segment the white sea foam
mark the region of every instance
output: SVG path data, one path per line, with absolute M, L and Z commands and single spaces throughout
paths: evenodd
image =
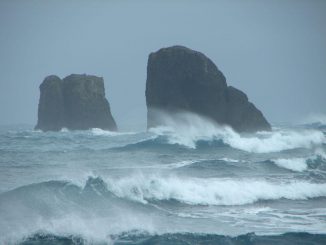
M 168 168 L 180 168 L 188 166 L 200 161 L 202 160 L 185 160 L 183 161 L 178 162 L 165 165 L 167 169 Z
M 314 154 L 309 156 L 305 158 L 286 158 L 272 159 L 272 162 L 278 166 L 284 168 L 300 172 L 307 170 L 308 170 L 309 166 L 308 162 L 313 162 L 318 160 L 320 157 L 322 161 L 326 161 L 326 155 L 323 149 L 322 148 L 318 148 L 314 150 Z
M 274 200 L 284 198 L 294 200 L 303 200 L 309 198 L 322 197 L 326 197 L 326 184 L 318 184 L 305 181 L 296 181 L 280 183 L 271 182 L 264 180 L 250 179 L 244 180 L 240 179 L 214 178 L 209 179 L 193 178 L 183 178 L 175 176 L 150 176 L 137 175 L 115 180 L 109 179 L 107 181 L 109 190 L 116 194 L 118 197 L 126 198 L 146 204 L 150 200 L 174 200 L 193 205 L 237 205 L 250 204 L 262 200 Z
M 263 138 L 257 137 L 258 136 L 250 137 L 243 137 L 238 134 L 231 135 L 230 137 L 223 138 L 225 142 L 235 148 L 250 152 L 259 153 L 277 152 L 285 150 L 293 149 L 298 148 L 311 148 L 317 145 L 319 145 L 325 142 L 325 136 L 321 132 L 312 130 L 308 130 L 299 132 L 285 130 L 287 131 L 281 131 L 267 132 Z
M 299 131 L 289 130 L 275 130 L 271 132 L 260 132 L 250 135 L 243 135 L 236 132 L 229 127 L 224 126 L 220 126 L 209 120 L 193 114 L 187 113 L 180 113 L 179 115 L 172 117 L 167 115 L 164 117 L 165 123 L 168 126 L 153 128 L 149 131 L 157 135 L 166 136 L 168 139 L 168 143 L 182 145 L 189 148 L 196 148 L 197 142 L 201 140 L 209 142 L 215 140 L 220 140 L 234 148 L 249 152 L 258 153 L 280 152 L 280 151 L 298 148 L 312 148 L 326 142 L 324 134 L 317 130 L 303 130 Z
M 136 134 L 133 132 L 118 132 L 105 130 L 98 128 L 92 128 L 91 131 L 92 134 L 96 136 L 114 136 L 125 135 Z
M 219 160 L 227 162 L 229 162 L 236 163 L 241 161 L 239 160 L 225 157 L 223 158 L 217 160 Z
M 214 161 L 214 159 L 197 159 L 195 160 L 186 160 L 174 163 L 171 163 L 164 166 L 166 168 L 180 168 L 192 165 L 192 164 L 199 163 L 205 161 Z M 227 162 L 234 163 L 240 162 L 240 160 L 224 157 L 216 160 L 221 161 Z
M 307 170 L 308 166 L 305 158 L 291 158 L 289 159 L 274 159 L 273 161 L 277 166 L 288 169 L 294 171 L 302 172 L 303 171 Z

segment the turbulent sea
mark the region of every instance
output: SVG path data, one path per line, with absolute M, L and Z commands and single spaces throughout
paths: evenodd
M 297 126 L 274 126 L 272 132 L 261 132 L 254 134 L 240 135 L 228 128 L 219 127 L 195 118 L 189 124 L 154 128 L 147 132 L 120 132 L 116 133 L 95 129 L 84 131 L 41 132 L 32 130 L 32 127 L 0 127 L 0 244 L 129 244 L 235 244 L 239 245 L 260 244 L 326 244 L 326 126 L 321 123 Z

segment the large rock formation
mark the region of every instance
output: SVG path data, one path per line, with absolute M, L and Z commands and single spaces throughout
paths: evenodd
M 228 125 L 239 132 L 252 132 L 271 129 L 270 125 L 259 110 L 253 104 L 249 102 L 245 93 L 233 87 L 227 85 L 225 77 L 222 73 L 210 59 L 201 53 L 182 46 L 172 46 L 174 47 L 164 48 L 149 55 L 147 70 L 146 95 L 146 102 L 148 110 L 147 117 L 147 123 L 148 129 L 165 123 L 159 119 L 157 111 L 162 112 L 172 115 L 179 112 L 191 112 L 209 118 L 222 125 Z
M 62 80 L 58 77 L 53 75 L 46 77 L 40 87 L 40 97 L 38 111 L 38 122 L 35 128 L 45 131 L 57 131 L 63 128 L 66 128 L 74 130 L 83 130 L 91 128 L 98 128 L 115 131 L 117 128 L 115 121 L 112 116 L 110 110 L 110 106 L 105 96 L 104 82 L 102 78 L 94 76 L 73 74 L 73 75 L 68 76 Z

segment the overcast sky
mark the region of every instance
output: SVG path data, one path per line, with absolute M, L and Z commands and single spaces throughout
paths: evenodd
M 326 113 L 326 0 L 227 0 L 223 1 L 183 0 L 145 1 L 127 0 L 87 1 L 75 0 L 55 1 L 37 0 L 0 0 L 0 124 L 26 123 L 35 125 L 37 118 L 37 110 L 39 95 L 39 85 L 47 75 L 56 74 L 62 78 L 72 73 L 85 73 L 104 77 L 107 97 L 110 103 L 112 112 L 120 128 L 145 128 L 146 120 L 145 88 L 147 59 L 150 52 L 172 45 L 183 45 L 202 52 L 212 59 L 227 78 L 228 84 L 243 90 L 249 98 L 265 115 L 271 123 L 284 122 L 293 122 L 313 113 Z

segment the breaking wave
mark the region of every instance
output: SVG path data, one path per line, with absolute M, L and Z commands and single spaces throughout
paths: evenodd
M 205 163 L 211 163 L 214 165 L 216 165 L 221 162 L 228 163 L 236 163 L 241 162 L 240 160 L 224 157 L 225 158 L 215 159 L 204 159 L 190 160 L 186 160 L 174 163 L 167 164 L 165 167 L 166 168 L 176 169 L 181 168 L 195 166 L 200 165 L 198 166 L 204 167 Z
M 65 181 L 51 181 L 28 185 L 0 194 L 0 208 L 1 212 L 0 227 L 0 244 L 14 244 L 34 234 L 42 233 L 45 234 L 54 234 L 58 236 L 69 236 L 82 237 L 96 244 L 97 241 L 105 241 L 105 244 L 112 242 L 109 235 L 131 230 L 136 229 L 141 229 L 152 232 L 152 222 L 148 214 L 156 210 L 147 205 L 145 209 L 143 204 L 117 198 L 107 187 L 106 183 L 100 178 L 89 177 L 84 187 Z
M 169 175 L 170 176 L 152 175 L 135 174 L 124 178 L 111 178 L 89 177 L 84 187 L 80 187 L 69 182 L 61 181 L 52 181 L 20 187 L 11 191 L 0 194 L 1 204 L 3 204 L 8 197 L 13 198 L 17 195 L 23 197 L 28 193 L 42 194 L 42 199 L 49 198 L 49 202 L 54 198 L 59 196 L 51 197 L 53 191 L 60 193 L 60 198 L 68 199 L 80 195 L 79 198 L 83 198 L 83 195 L 108 196 L 139 202 L 143 204 L 147 204 L 153 200 L 173 200 L 192 205 L 237 205 L 250 204 L 262 200 L 274 200 L 283 198 L 293 200 L 302 200 L 310 198 L 326 197 L 326 183 L 313 183 L 306 181 L 295 181 L 273 182 L 262 179 L 241 179 L 219 178 L 191 178 Z
M 291 159 L 276 159 L 272 161 L 277 165 L 277 166 L 291 170 L 301 172 L 305 170 L 307 170 L 308 166 L 305 158 L 293 158 Z
M 165 143 L 173 145 L 178 145 L 192 149 L 198 148 L 202 146 L 217 146 L 226 145 L 239 150 L 255 153 L 265 153 L 276 152 L 300 148 L 312 148 L 320 145 L 326 142 L 325 134 L 318 130 L 309 129 L 297 131 L 293 130 L 287 130 L 275 129 L 270 132 L 259 132 L 255 134 L 240 134 L 236 132 L 229 127 L 224 126 L 220 126 L 210 120 L 189 113 L 180 114 L 181 120 L 167 117 L 167 126 L 158 127 L 150 129 L 150 132 L 158 137 L 145 142 L 150 143 Z M 140 144 L 144 144 L 144 142 L 140 142 Z
M 259 179 L 245 180 L 239 179 L 217 178 L 204 179 L 198 178 L 183 178 L 175 176 L 149 176 L 137 175 L 115 180 L 107 180 L 109 190 L 121 198 L 125 198 L 146 204 L 153 200 L 174 200 L 191 205 L 240 205 L 249 204 L 263 200 L 275 200 L 283 198 L 293 200 L 304 200 L 309 198 L 326 197 L 326 184 L 311 183 L 306 181 L 296 181 L 277 183 Z
M 173 176 L 143 175 L 139 174 L 121 178 L 111 178 L 89 177 L 84 186 L 77 185 L 67 181 L 51 181 L 28 185 L 0 194 L 0 208 L 2 215 L 0 222 L 0 243 L 16 244 L 16 242 L 26 238 L 25 245 L 39 242 L 49 237 L 36 236 L 28 239 L 33 234 L 54 234 L 65 239 L 61 241 L 68 241 L 74 237 L 82 237 L 88 240 L 88 244 L 96 244 L 100 241 L 107 243 L 112 243 L 112 235 L 136 229 L 153 233 L 157 232 L 157 222 L 162 223 L 164 218 L 161 214 L 167 212 L 155 205 L 159 202 L 175 201 L 189 205 L 236 205 L 249 204 L 265 200 L 287 199 L 294 200 L 304 200 L 310 198 L 326 198 L 326 184 L 321 184 L 302 181 L 272 182 L 262 179 L 193 178 Z M 54 241 L 59 242 L 58 237 L 53 237 Z
M 325 170 L 326 164 L 326 157 L 324 152 L 320 150 L 319 151 L 317 150 L 315 155 L 311 157 L 305 158 L 284 158 L 272 159 L 271 162 L 272 162 L 279 167 L 287 169 L 294 171 L 301 172 L 312 169 Z
M 173 121 L 166 127 L 154 128 L 147 132 L 137 132 L 115 133 L 98 129 L 41 133 L 31 130 L 4 132 L 0 138 L 2 163 L 2 173 L 0 193 L 0 244 L 88 244 L 226 244 L 283 244 L 295 244 L 302 240 L 316 244 L 325 244 L 325 237 L 304 233 L 285 234 L 273 237 L 263 235 L 295 231 L 324 232 L 325 228 L 326 172 L 325 132 L 315 127 L 274 128 L 272 132 L 260 132 L 253 134 L 240 134 L 227 127 L 220 126 L 194 115 L 186 115 L 183 122 Z M 251 231 L 259 233 L 239 236 Z M 266 208 L 270 211 L 256 211 Z

